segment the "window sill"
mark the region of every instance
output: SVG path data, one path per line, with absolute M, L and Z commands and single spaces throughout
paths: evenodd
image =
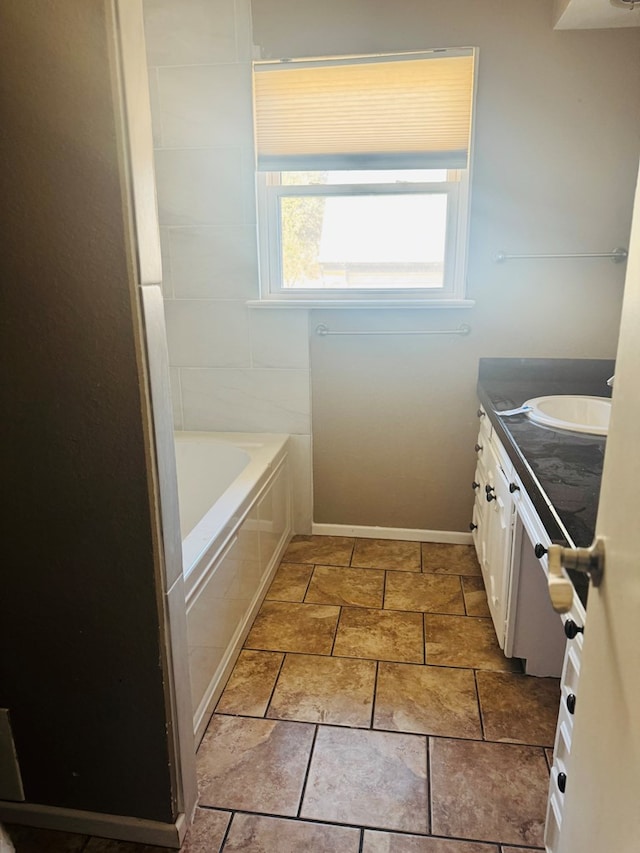
M 250 300 L 246 303 L 250 308 L 269 309 L 340 309 L 388 309 L 415 308 L 436 310 L 461 309 L 467 309 L 475 307 L 475 300 L 466 299 L 454 300 L 387 299 L 381 300 L 365 299 L 353 300 L 335 299 L 271 299 L 267 300 Z

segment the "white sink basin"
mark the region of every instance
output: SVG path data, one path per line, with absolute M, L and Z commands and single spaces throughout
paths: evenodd
M 531 407 L 527 414 L 530 419 L 539 424 L 556 429 L 599 435 L 607 435 L 610 417 L 611 401 L 607 398 L 577 395 L 556 395 L 534 398 L 526 401 L 522 407 Z

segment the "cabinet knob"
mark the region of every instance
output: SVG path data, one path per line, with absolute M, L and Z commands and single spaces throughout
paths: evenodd
M 487 414 L 480 408 L 479 408 L 476 413 L 478 418 L 481 418 L 485 416 Z
M 577 625 L 572 619 L 568 619 L 564 624 L 564 630 L 565 634 L 568 639 L 574 639 L 578 633 L 584 633 L 584 628 Z
M 478 529 L 478 525 L 472 522 L 469 525 L 469 529 L 471 532 L 477 529 Z
M 471 485 L 472 485 L 472 489 L 474 490 L 480 487 L 480 483 L 479 483 L 474 480 Z
M 566 696 L 566 705 L 569 712 L 572 716 L 575 712 L 576 702 L 576 695 L 572 693 Z
M 483 446 L 479 445 L 481 444 L 476 443 L 474 447 L 474 448 L 477 453 L 483 450 Z
M 548 549 L 544 547 L 541 543 L 537 543 L 534 548 L 534 552 L 536 557 L 540 559 L 548 553 Z
M 486 499 L 489 503 L 495 500 L 497 500 L 497 496 L 488 491 L 487 491 L 486 495 Z
M 512 482 L 509 486 L 509 492 L 512 494 L 517 491 L 520 491 L 520 487 L 516 484 Z
M 561 793 L 564 793 L 566 788 L 567 777 L 564 772 L 559 772 L 557 775 L 557 781 L 558 787 Z

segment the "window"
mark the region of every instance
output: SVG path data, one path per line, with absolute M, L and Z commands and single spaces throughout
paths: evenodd
M 254 76 L 262 297 L 277 300 L 407 300 L 457 301 L 463 299 L 469 182 L 469 166 L 474 69 L 474 49 L 400 55 L 254 63 Z

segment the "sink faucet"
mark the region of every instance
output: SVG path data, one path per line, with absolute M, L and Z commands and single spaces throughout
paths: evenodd
M 614 383 L 615 375 L 611 376 L 606 382 L 607 386 L 612 387 L 613 387 Z

